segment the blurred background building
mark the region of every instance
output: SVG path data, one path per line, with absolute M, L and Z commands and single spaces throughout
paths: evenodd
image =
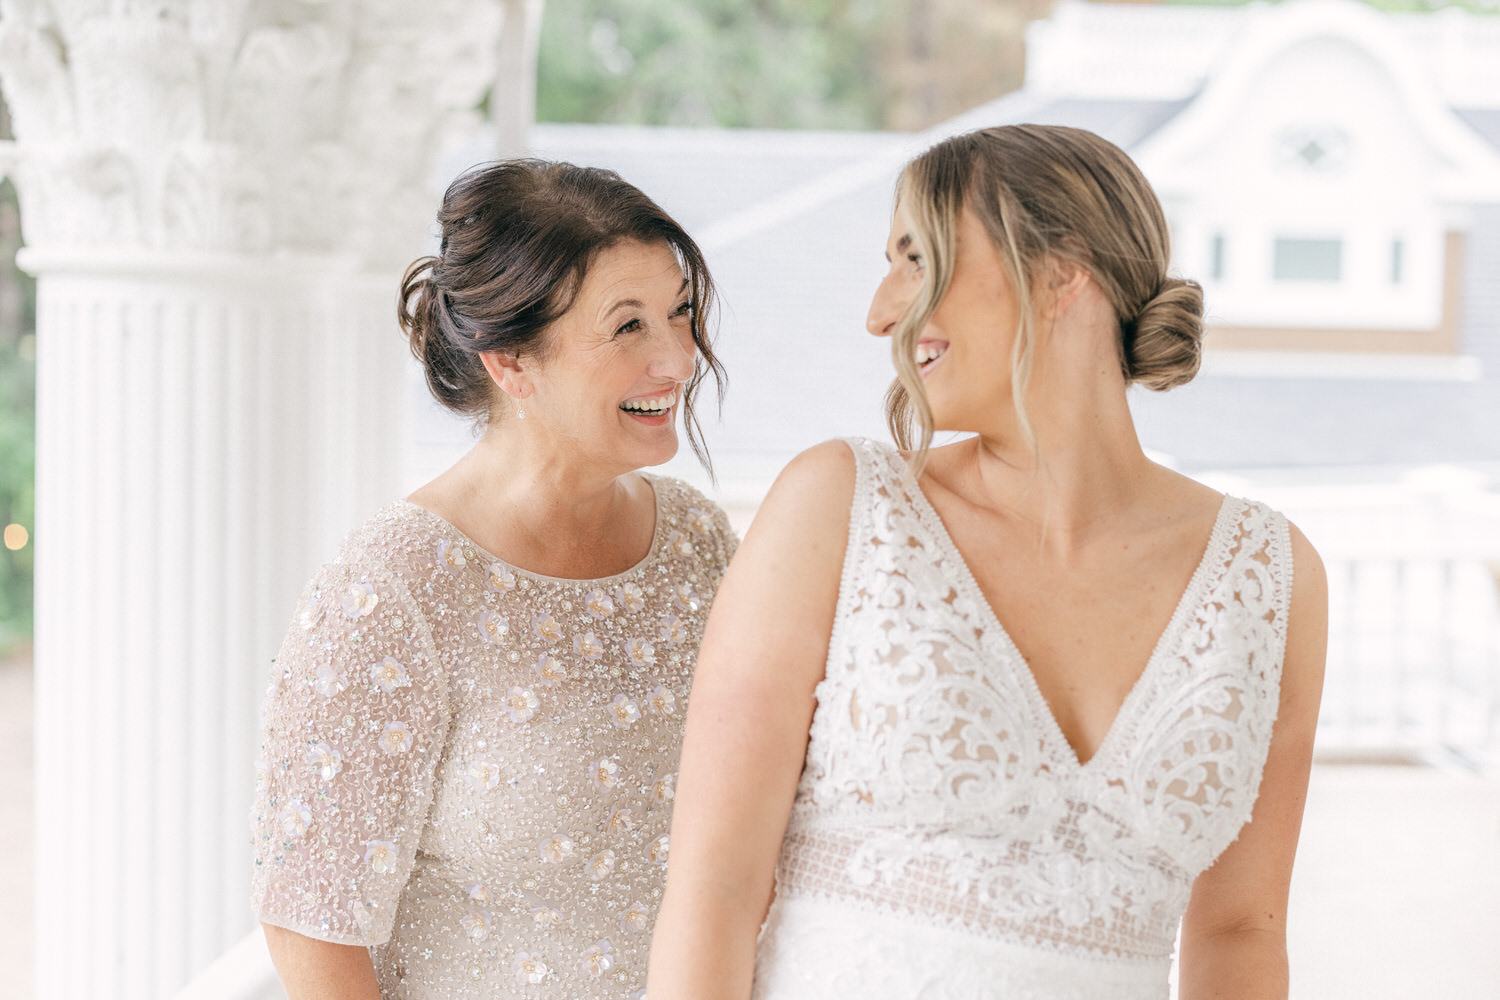
M 612 166 L 654 195 L 704 242 L 725 298 L 720 338 L 732 381 L 719 426 L 708 428 L 718 486 L 685 455 L 670 468 L 747 514 L 791 455 L 819 440 L 847 434 L 886 435 L 880 402 L 891 371 L 887 344 L 864 334 L 863 317 L 881 270 L 895 174 L 906 159 L 943 135 L 985 125 L 1037 121 L 1088 128 L 1122 145 L 1142 167 L 1163 201 L 1174 235 L 1174 269 L 1204 284 L 1209 323 L 1204 373 L 1191 385 L 1163 394 L 1132 390 L 1132 404 L 1144 442 L 1165 462 L 1227 490 L 1267 498 L 1285 507 L 1321 548 L 1334 576 L 1334 636 L 1323 736 L 1326 753 L 1393 750 L 1482 754 L 1495 746 L 1500 710 L 1500 630 L 1495 609 L 1500 542 L 1500 17 L 1457 10 L 1394 14 L 1339 0 L 1224 7 L 1061 2 L 1026 31 L 1026 70 L 1020 88 L 917 131 L 706 130 L 702 128 L 537 124 L 531 144 L 539 155 Z M 470 440 L 408 377 L 412 437 L 403 475 L 415 485 L 446 466 Z M 445 162 L 451 174 L 476 156 L 460 148 Z

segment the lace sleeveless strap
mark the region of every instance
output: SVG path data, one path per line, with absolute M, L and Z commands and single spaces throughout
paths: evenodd
M 889 508 L 890 497 L 876 464 L 882 457 L 875 442 L 865 438 L 842 438 L 850 448 L 855 460 L 855 482 L 848 525 L 846 547 L 829 647 L 830 653 L 825 669 L 825 680 L 818 685 L 815 694 L 820 705 L 827 699 L 835 697 L 835 686 L 827 681 L 827 672 L 834 662 L 833 651 L 845 648 L 845 634 L 854 617 L 850 612 L 860 600 L 861 579 L 864 563 L 863 555 L 870 541 L 873 523 L 880 520 L 880 510 Z M 829 712 L 815 713 L 809 741 L 815 741 L 821 718 L 826 722 Z

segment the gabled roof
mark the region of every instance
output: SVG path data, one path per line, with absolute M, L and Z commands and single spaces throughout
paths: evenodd
M 1244 29 L 1225 50 L 1223 59 L 1199 93 L 1180 113 L 1132 151 L 1142 169 L 1157 185 L 1178 188 L 1203 185 L 1205 180 L 1192 163 L 1195 152 L 1215 144 L 1226 131 L 1234 129 L 1249 96 L 1265 85 L 1275 63 L 1289 52 L 1305 44 L 1340 44 L 1359 51 L 1390 83 L 1400 107 L 1429 148 L 1436 173 L 1433 187 L 1440 197 L 1457 204 L 1500 201 L 1500 152 L 1464 123 L 1443 100 L 1436 85 L 1386 17 L 1363 4 L 1345 0 L 1302 0 L 1244 18 Z

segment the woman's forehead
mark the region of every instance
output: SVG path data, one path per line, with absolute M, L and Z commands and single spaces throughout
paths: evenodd
M 909 217 L 899 199 L 893 210 L 891 224 L 886 243 L 888 254 L 894 256 L 906 251 L 915 243 L 916 235 Z
M 585 274 L 584 288 L 591 284 L 599 287 L 620 282 L 654 282 L 663 281 L 680 282 L 684 275 L 682 264 L 671 246 L 665 242 L 647 243 L 632 240 L 617 243 L 598 252 L 590 263 Z
M 591 263 L 584 277 L 575 305 L 588 311 L 609 310 L 620 304 L 642 307 L 650 300 L 677 296 L 688 286 L 689 280 L 676 253 L 666 242 L 647 244 L 629 240 L 602 250 Z

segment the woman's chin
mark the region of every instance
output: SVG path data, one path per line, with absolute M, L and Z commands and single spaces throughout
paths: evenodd
M 659 456 L 648 462 L 644 463 L 642 467 L 657 467 L 666 464 L 676 457 L 679 449 L 675 444 L 670 450 L 665 451 Z
M 621 450 L 620 455 L 627 456 L 626 461 L 635 461 L 631 469 L 648 468 L 662 465 L 672 460 L 679 452 L 679 441 L 675 428 L 669 426 L 664 432 L 658 430 L 651 441 L 640 442 L 633 448 Z

